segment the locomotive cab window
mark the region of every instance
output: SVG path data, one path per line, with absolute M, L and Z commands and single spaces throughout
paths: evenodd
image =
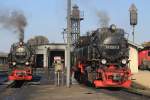
M 150 51 L 148 51 L 148 56 L 150 56 Z

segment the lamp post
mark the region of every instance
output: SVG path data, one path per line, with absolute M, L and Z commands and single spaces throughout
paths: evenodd
M 137 9 L 135 5 L 133 3 L 129 9 L 130 15 L 130 24 L 133 28 L 132 34 L 133 36 L 133 43 L 134 41 L 134 37 L 135 25 L 137 25 Z

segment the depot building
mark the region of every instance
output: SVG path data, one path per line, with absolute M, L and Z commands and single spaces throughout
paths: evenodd
M 41 45 L 37 46 L 36 51 L 36 67 L 52 67 L 52 65 L 54 61 L 54 57 L 61 57 L 62 60 L 65 66 L 66 66 L 67 63 L 66 60 L 67 62 L 66 57 L 67 57 L 66 54 L 67 54 L 66 45 L 65 43 L 48 43 L 50 44 Z
M 8 53 L 0 52 L 0 65 L 4 65 L 7 64 L 8 60 L 7 57 L 8 59 Z
M 52 65 L 54 61 L 54 57 L 58 56 L 59 58 L 60 56 L 66 68 L 67 64 L 66 66 L 67 62 L 67 50 L 66 46 L 68 46 L 64 43 L 48 43 L 50 44 L 46 44 L 37 46 L 36 51 L 36 67 L 40 68 L 47 67 L 52 67 Z M 131 70 L 132 73 L 137 73 L 138 71 L 138 50 L 139 48 L 143 48 L 143 47 L 130 41 L 128 42 L 129 44 L 129 50 L 130 48 L 129 55 L 129 59 L 130 61 L 129 66 Z M 6 64 L 7 62 L 7 60 L 8 54 L 0 53 L 0 65 Z
M 67 55 L 65 54 L 67 54 L 67 50 L 66 46 L 68 46 L 64 43 L 51 43 L 49 44 L 43 45 L 39 45 L 36 50 L 36 66 L 39 67 L 52 67 L 53 61 L 54 61 L 54 57 L 57 56 L 61 57 L 61 58 L 63 61 L 65 66 L 68 66 L 66 65 L 67 63 L 67 59 L 66 61 L 67 57 L 66 59 Z M 130 61 L 129 66 L 131 70 L 132 73 L 137 73 L 138 71 L 138 49 L 143 47 L 130 41 L 128 42 L 129 44 L 129 59 Z

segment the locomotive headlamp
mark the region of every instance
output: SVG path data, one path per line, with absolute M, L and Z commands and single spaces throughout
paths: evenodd
M 115 31 L 116 29 L 116 25 L 114 24 L 113 23 L 110 27 L 111 31 Z
M 23 42 L 19 42 L 19 45 L 22 46 L 23 44 Z
M 12 65 L 15 66 L 16 64 L 16 62 L 12 62 Z
M 29 64 L 29 62 L 27 62 L 24 64 L 28 66 Z
M 107 63 L 106 59 L 102 59 L 101 62 L 102 64 L 106 64 Z
M 127 62 L 127 60 L 126 59 L 122 59 L 121 63 L 122 61 L 122 64 L 126 64 Z

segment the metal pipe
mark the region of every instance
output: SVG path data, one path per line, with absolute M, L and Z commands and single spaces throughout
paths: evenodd
M 133 44 L 134 42 L 134 36 L 135 26 L 133 24 L 133 29 L 132 33 L 133 37 Z

